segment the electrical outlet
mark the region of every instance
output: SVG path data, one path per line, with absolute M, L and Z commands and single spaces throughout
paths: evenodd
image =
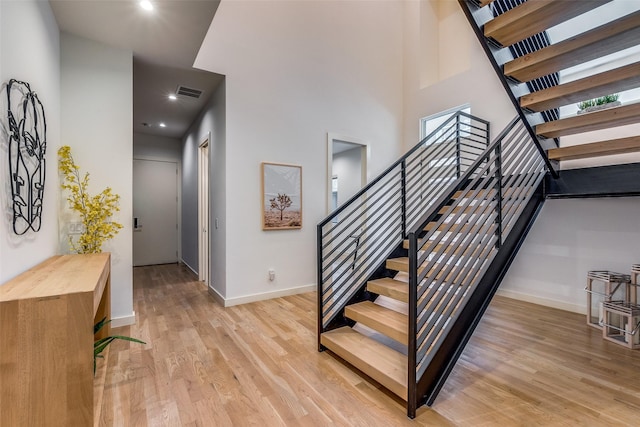
M 84 226 L 83 226 L 82 222 L 72 222 L 68 223 L 68 234 L 71 235 L 75 235 L 82 234 L 84 230 Z
M 269 279 L 270 281 L 274 281 L 276 276 L 275 270 L 273 269 L 269 269 L 268 274 Z

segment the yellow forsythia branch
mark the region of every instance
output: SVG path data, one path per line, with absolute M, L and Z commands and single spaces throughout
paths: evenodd
M 110 220 L 113 213 L 120 210 L 118 204 L 120 196 L 116 194 L 108 187 L 95 197 L 88 194 L 89 172 L 81 176 L 79 167 L 75 163 L 71 154 L 70 146 L 63 146 L 58 149 L 59 163 L 59 171 L 65 176 L 61 187 L 70 192 L 67 200 L 71 208 L 79 213 L 85 230 L 79 237 L 75 243 L 69 235 L 69 244 L 72 250 L 77 253 L 99 253 L 104 242 L 114 237 L 123 226 L 119 223 Z

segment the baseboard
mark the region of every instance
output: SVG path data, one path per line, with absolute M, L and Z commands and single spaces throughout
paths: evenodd
M 208 287 L 208 292 L 211 297 L 217 302 L 224 307 L 225 305 L 225 300 L 223 296 L 218 293 L 218 291 L 211 287 Z
M 125 326 L 134 325 L 136 322 L 135 310 L 131 315 L 116 317 L 115 317 L 111 319 L 111 327 L 114 328 Z
M 586 314 L 586 308 L 584 305 L 568 303 L 566 302 L 549 299 L 515 291 L 499 289 L 496 294 L 497 295 L 518 300 L 532 303 L 544 306 L 563 310 L 581 314 Z
M 183 264 L 197 276 L 198 276 L 198 272 L 182 259 L 181 258 L 181 263 Z
M 229 307 L 244 304 L 292 295 L 314 291 L 317 289 L 316 284 L 307 285 L 298 287 L 279 290 L 231 298 L 224 298 L 215 290 L 209 287 L 209 294 L 224 307 Z

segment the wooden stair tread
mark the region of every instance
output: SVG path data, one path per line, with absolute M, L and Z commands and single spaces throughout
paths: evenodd
M 640 122 L 640 103 L 634 103 L 604 110 L 578 115 L 562 119 L 544 123 L 536 126 L 536 134 L 547 138 L 551 138 L 603 129 Z
M 399 257 L 399 258 L 386 259 L 386 268 L 393 270 L 400 271 L 408 273 L 409 269 L 409 261 L 408 257 Z M 440 263 L 435 263 L 432 267 L 430 273 L 442 267 Z M 434 278 L 435 279 L 440 279 L 443 277 L 444 267 Z M 450 271 L 445 278 L 445 280 L 450 279 L 454 272 Z M 423 271 L 425 267 L 419 267 L 419 273 Z
M 624 138 L 565 147 L 556 148 L 548 151 L 548 156 L 550 160 L 567 160 L 580 159 L 594 157 L 617 154 L 622 154 L 640 151 L 640 136 Z
M 621 18 L 568 39 L 515 59 L 504 64 L 504 74 L 521 82 L 526 82 L 596 58 L 634 46 L 640 38 L 640 11 L 625 16 Z
M 364 301 L 359 303 L 349 305 L 345 307 L 345 316 L 350 319 L 363 324 L 368 327 L 377 331 L 405 345 L 408 345 L 408 324 L 407 315 L 398 312 L 381 306 L 369 301 Z
M 520 101 L 521 107 L 539 112 L 590 99 L 635 88 L 640 86 L 640 62 L 630 64 L 600 73 L 523 96 Z
M 348 327 L 343 327 L 321 334 L 321 344 L 375 380 L 401 398 L 407 401 L 407 358 L 400 353 Z
M 509 46 L 541 32 L 547 29 L 609 2 L 613 0 L 584 0 L 578 1 L 556 0 L 529 0 L 520 5 L 498 16 L 486 24 L 484 28 L 485 36 L 493 39 L 503 46 Z
M 479 5 L 482 7 L 488 5 L 494 1 L 495 0 L 478 0 Z
M 455 233 L 465 233 L 471 230 L 473 226 L 472 224 L 466 224 L 466 222 L 462 227 L 458 228 L 462 223 L 455 224 L 451 225 L 451 223 L 443 223 L 436 228 L 437 222 L 434 221 L 429 223 L 425 226 L 424 231 L 443 231 L 448 229 L 447 233 L 448 232 Z
M 382 278 L 367 282 L 367 290 L 371 292 L 404 302 L 408 302 L 408 284 L 405 282 L 388 278 Z
M 479 191 L 478 192 L 475 197 L 479 198 L 479 200 L 486 200 L 488 195 L 488 197 L 492 197 L 495 193 L 495 189 L 483 189 Z M 472 193 L 477 190 L 459 190 L 454 193 L 452 199 L 467 198 L 469 197 L 463 197 L 465 193 Z M 471 199 L 474 200 L 476 199 Z

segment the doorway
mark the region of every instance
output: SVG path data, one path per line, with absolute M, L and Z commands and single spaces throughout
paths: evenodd
M 209 250 L 210 246 L 209 229 L 209 137 L 200 144 L 198 152 L 198 208 L 199 264 L 198 270 L 199 280 L 204 282 L 209 287 Z
M 133 265 L 138 266 L 173 263 L 178 262 L 178 166 L 177 162 L 133 159 L 133 214 L 134 218 L 133 231 Z
M 327 213 L 331 213 L 339 206 L 348 200 L 367 184 L 367 161 L 369 153 L 369 147 L 367 143 L 355 138 L 339 135 L 328 133 L 327 184 Z

